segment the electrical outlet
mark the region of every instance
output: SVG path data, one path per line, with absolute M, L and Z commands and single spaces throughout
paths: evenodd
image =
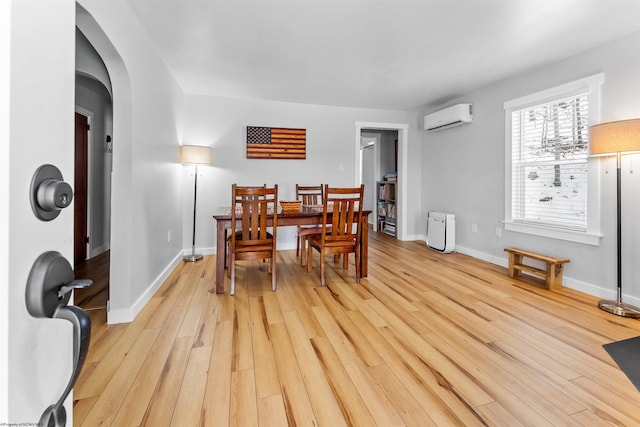
M 169 230 L 168 233 L 167 238 L 167 242 L 170 243 L 171 241 L 171 230 Z
M 502 235 L 502 229 L 499 227 L 497 227 L 495 232 L 495 236 L 497 237 L 501 237 Z
M 476 233 L 478 230 L 477 224 L 473 223 L 475 224 L 472 224 L 472 232 Z

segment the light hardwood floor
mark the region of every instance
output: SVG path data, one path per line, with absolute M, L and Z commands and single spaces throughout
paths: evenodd
M 554 292 L 508 277 L 506 269 L 459 254 L 441 254 L 428 250 L 422 242 L 403 242 L 371 232 L 369 277 L 355 285 L 353 263 L 347 271 L 330 261 L 327 270 L 327 287 L 321 288 L 316 254 L 313 272 L 307 275 L 292 251 L 278 252 L 278 290 L 272 293 L 266 264 L 260 262 L 238 263 L 235 296 L 214 294 L 215 258 L 179 265 L 133 323 L 107 326 L 96 312 L 88 359 L 74 392 L 74 425 L 79 426 L 294 426 L 431 426 L 569 426 L 640 425 L 640 394 L 601 346 L 606 343 L 640 335 L 640 321 L 614 316 L 598 309 L 596 298 L 565 288 Z

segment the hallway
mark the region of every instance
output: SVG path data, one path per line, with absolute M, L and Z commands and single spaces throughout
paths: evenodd
M 75 279 L 89 279 L 94 282 L 89 288 L 83 289 L 76 289 L 74 292 L 74 305 L 81 307 L 86 311 L 97 310 L 103 310 L 106 315 L 107 302 L 109 298 L 109 280 L 110 258 L 110 251 L 105 251 L 97 256 L 83 262 L 75 268 Z

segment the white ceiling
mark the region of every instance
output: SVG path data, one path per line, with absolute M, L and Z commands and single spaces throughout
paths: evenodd
M 129 4 L 186 93 L 275 100 L 302 103 L 404 110 L 424 110 L 506 77 L 553 62 L 636 31 L 640 31 L 640 0 L 359 0 L 265 0 L 257 1 L 235 0 L 126 0 Z

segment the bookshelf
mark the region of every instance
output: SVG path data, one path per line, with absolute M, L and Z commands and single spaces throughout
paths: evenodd
M 397 181 L 393 180 L 385 180 L 376 182 L 377 218 L 377 226 L 376 231 L 384 233 L 396 237 L 396 207 Z

